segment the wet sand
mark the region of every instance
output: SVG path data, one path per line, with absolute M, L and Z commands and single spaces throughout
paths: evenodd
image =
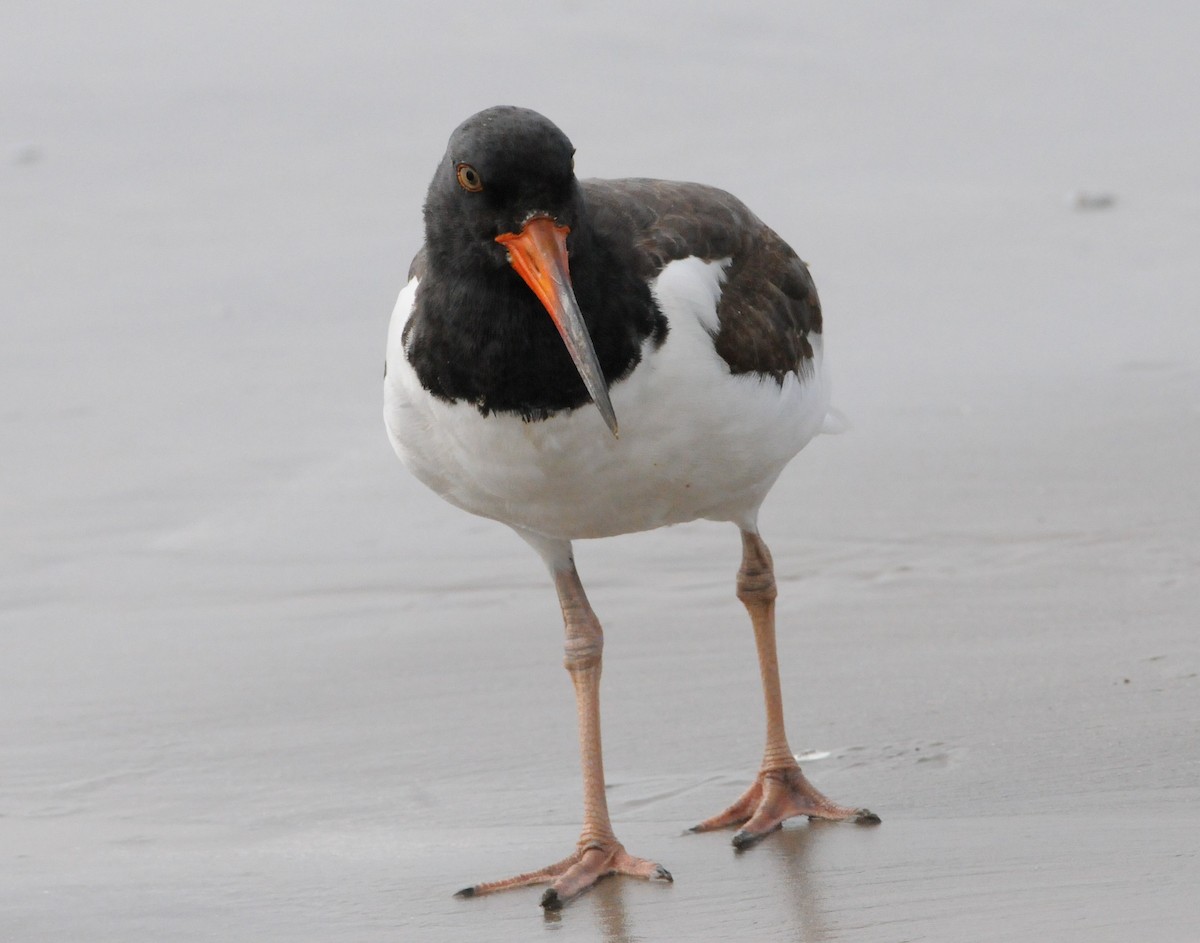
M 523 25 L 469 7 L 419 23 L 383 7 L 301 14 L 263 1 L 230 18 L 125 5 L 120 19 L 88 6 L 65 18 L 31 6 L 4 14 L 0 137 L 9 338 L 0 349 L 0 744 L 0 940 L 920 940 L 1193 941 L 1200 925 L 1200 481 L 1200 290 L 1197 286 L 1200 133 L 1186 108 L 1200 75 L 1186 36 L 1197 15 L 1183 3 L 1137 14 L 998 4 L 938 15 L 749 5 L 692 19 L 676 4 L 650 15 L 617 6 Z M 732 588 L 739 548 L 734 528 L 707 523 L 577 546 L 580 569 L 607 633 L 603 705 L 610 804 L 621 840 L 674 872 L 670 887 L 613 880 L 548 918 L 534 889 L 462 902 L 454 889 L 560 858 L 573 844 L 581 817 L 573 709 L 554 594 L 536 558 L 503 528 L 440 504 L 394 462 L 379 423 L 379 373 L 387 315 L 418 241 L 422 191 L 451 127 L 473 110 L 506 98 L 545 110 L 575 138 L 583 175 L 663 174 L 712 182 L 741 194 L 811 262 L 824 302 L 836 400 L 855 428 L 814 442 L 783 476 L 761 516 L 780 580 L 780 646 L 791 740 L 820 789 L 882 815 L 879 828 L 796 823 L 740 855 L 723 835 L 683 834 L 744 789 L 759 759 L 762 717 L 752 638 Z M 554 48 L 571 77 L 521 92 L 498 80 L 517 41 Z

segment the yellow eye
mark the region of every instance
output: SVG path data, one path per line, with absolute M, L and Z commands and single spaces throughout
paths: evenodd
M 480 176 L 474 167 L 466 163 L 459 163 L 456 168 L 456 174 L 458 182 L 463 189 L 472 192 L 480 192 L 483 188 L 483 184 Z

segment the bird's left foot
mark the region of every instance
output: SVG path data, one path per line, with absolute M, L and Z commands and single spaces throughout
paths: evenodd
M 801 815 L 814 819 L 838 821 L 853 821 L 859 824 L 880 824 L 880 817 L 864 808 L 845 807 L 833 803 L 808 782 L 797 764 L 788 767 L 761 771 L 750 788 L 728 809 L 694 826 L 690 831 L 703 832 L 736 826 L 742 826 L 733 837 L 734 848 L 746 848 L 780 827 L 785 819 Z
M 524 886 L 550 883 L 541 900 L 542 907 L 549 911 L 559 910 L 566 902 L 589 888 L 603 877 L 620 874 L 651 880 L 672 882 L 673 878 L 667 870 L 655 862 L 630 855 L 619 842 L 612 840 L 581 845 L 574 854 L 550 866 L 510 878 L 476 885 L 461 890 L 454 896 L 471 897 Z

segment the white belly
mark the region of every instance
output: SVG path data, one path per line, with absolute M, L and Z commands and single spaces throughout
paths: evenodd
M 819 432 L 829 406 L 829 388 L 819 335 L 811 335 L 815 358 L 803 379 L 789 373 L 781 387 L 774 379 L 732 374 L 716 352 L 708 328 L 716 330 L 715 303 L 720 291 L 723 263 L 688 259 L 670 263 L 651 286 L 670 327 L 665 343 L 657 350 L 648 340 L 640 363 L 610 390 L 621 434 L 614 439 L 597 410 L 589 404 L 540 422 L 526 422 L 512 415 L 482 415 L 471 404 L 438 401 L 425 390 L 403 354 L 400 336 L 415 299 L 415 279 L 400 294 L 389 333 L 387 376 L 385 380 L 385 420 L 393 446 L 406 467 L 443 498 L 468 511 L 546 536 L 568 539 L 609 536 L 698 519 L 728 520 L 752 528 L 758 507 L 786 463 Z

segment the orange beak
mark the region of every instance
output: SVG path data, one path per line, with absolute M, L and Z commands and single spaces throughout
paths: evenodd
M 618 424 L 609 396 L 606 382 L 570 281 L 566 240 L 569 228 L 558 225 L 548 216 L 540 215 L 529 219 L 518 233 L 506 233 L 496 237 L 496 241 L 506 248 L 512 266 L 544 305 L 559 332 L 583 382 L 591 397 L 614 436 L 618 436 Z

